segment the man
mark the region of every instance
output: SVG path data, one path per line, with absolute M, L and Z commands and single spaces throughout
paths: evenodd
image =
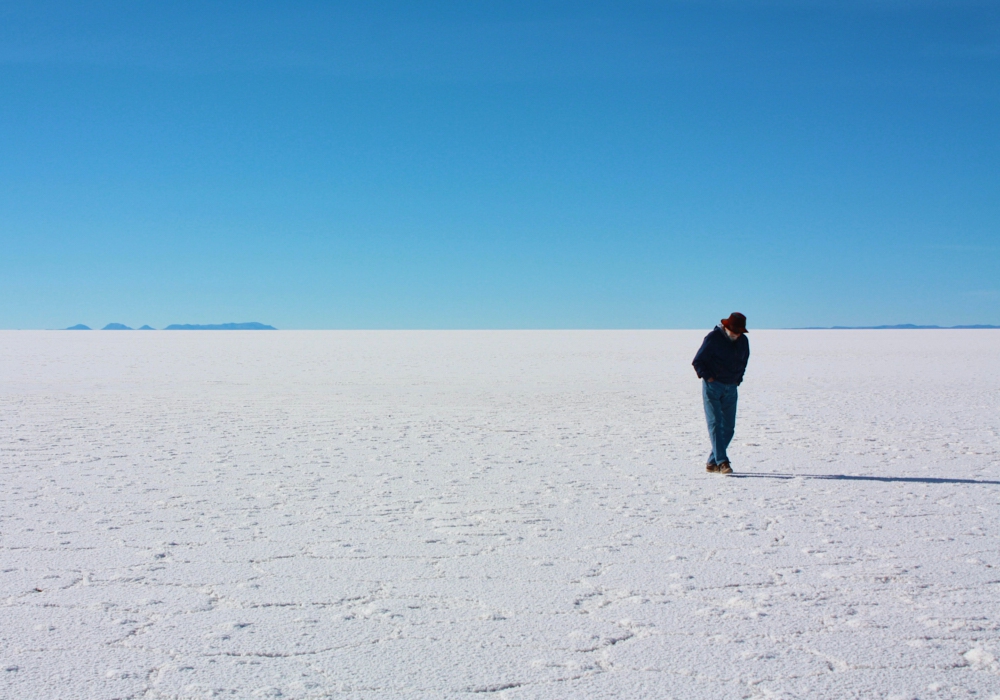
M 703 380 L 702 386 L 704 406 L 712 448 L 705 470 L 714 473 L 731 474 L 733 470 L 726 451 L 734 435 L 738 393 L 737 387 L 742 382 L 749 357 L 749 345 L 746 335 L 746 318 L 742 313 L 734 312 L 706 336 L 692 363 L 699 378 Z

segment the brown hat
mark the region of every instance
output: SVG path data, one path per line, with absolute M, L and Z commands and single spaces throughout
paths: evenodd
M 747 333 L 746 324 L 746 318 L 742 313 L 734 312 L 726 319 L 722 319 L 721 322 L 724 327 L 734 333 Z

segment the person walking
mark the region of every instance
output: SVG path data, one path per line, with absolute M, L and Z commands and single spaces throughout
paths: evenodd
M 742 382 L 749 357 L 749 343 L 746 337 L 746 318 L 742 313 L 734 312 L 727 319 L 723 319 L 705 338 L 692 363 L 697 375 L 702 381 L 702 390 L 705 412 L 712 449 L 705 470 L 713 473 L 732 474 L 732 469 L 727 450 L 734 434 L 738 395 L 737 387 Z

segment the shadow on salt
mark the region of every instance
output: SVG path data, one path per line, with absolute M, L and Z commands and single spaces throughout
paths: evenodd
M 940 484 L 1000 485 L 1000 481 L 965 479 L 958 479 L 923 477 L 897 477 L 830 474 L 813 474 L 753 473 L 729 474 L 728 478 L 749 478 L 792 479 L 803 479 L 848 480 L 888 482 Z

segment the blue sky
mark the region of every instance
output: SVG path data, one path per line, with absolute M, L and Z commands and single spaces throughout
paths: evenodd
M 48 328 L 121 322 L 134 326 L 257 320 L 284 328 L 702 328 L 737 309 L 749 316 L 749 326 L 1000 323 L 1000 6 L 995 2 L 873 0 L 736 2 L 230 2 L 6 3 L 0 6 L 0 328 Z

